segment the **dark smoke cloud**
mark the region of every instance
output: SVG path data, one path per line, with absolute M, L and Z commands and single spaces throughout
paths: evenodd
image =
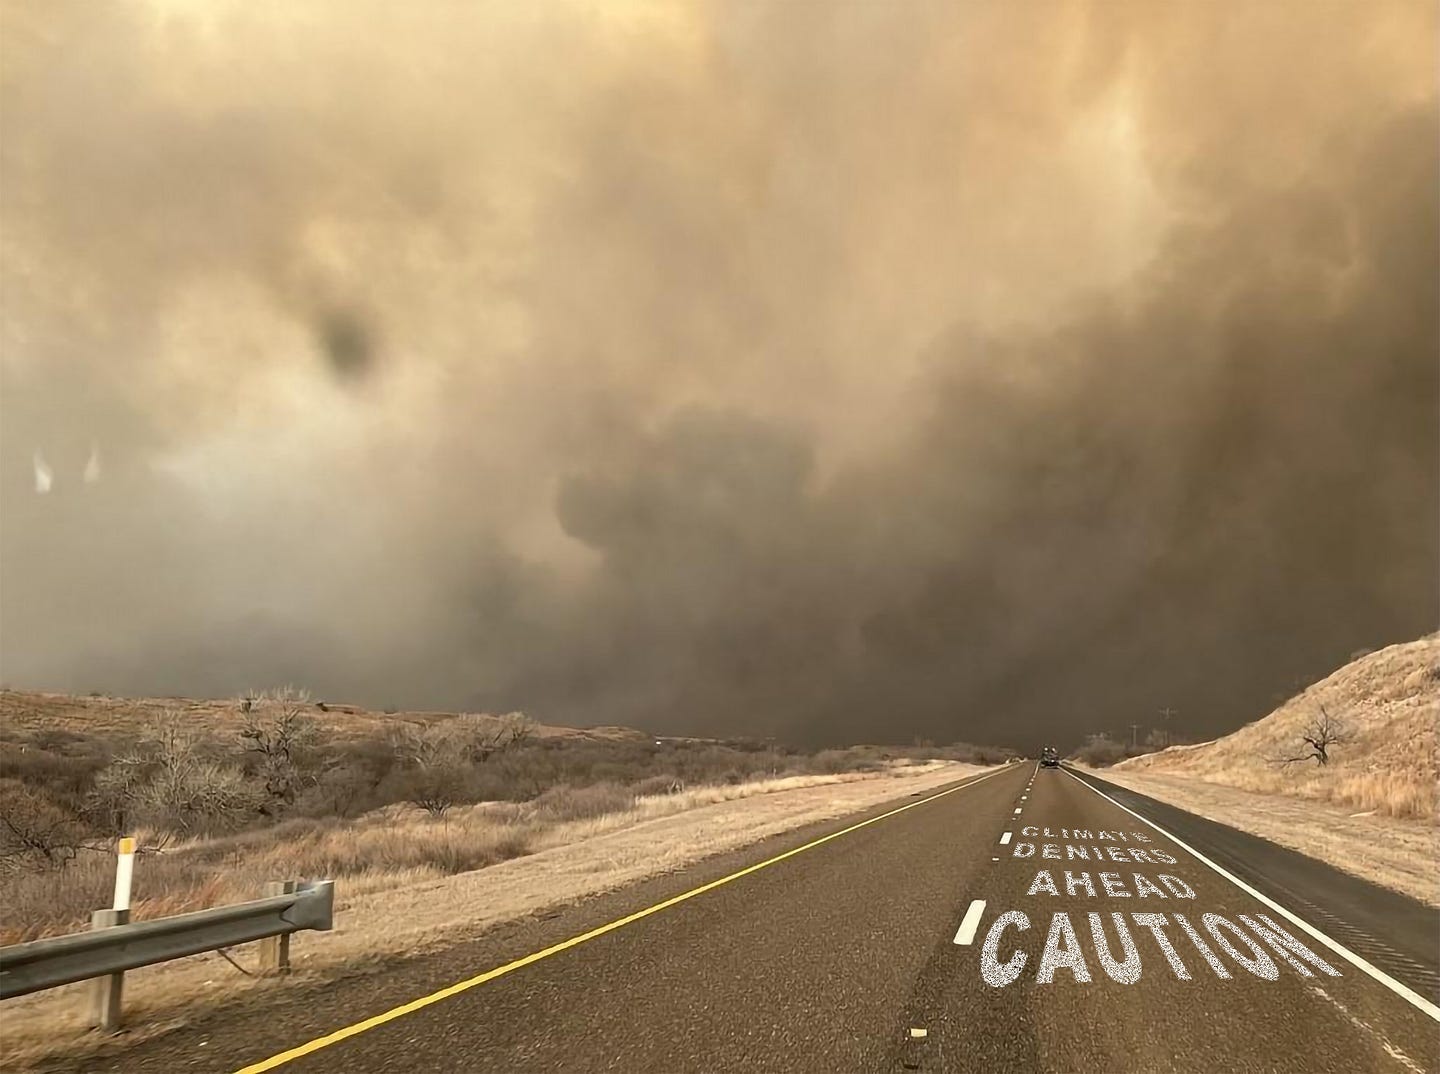
M 281 8 L 171 3 L 6 5 L 3 29 L 0 659 L 12 686 L 216 695 L 286 681 L 373 705 L 522 707 L 545 719 L 807 740 L 1072 740 L 1178 708 L 1183 731 L 1207 736 L 1236 726 L 1355 650 L 1434 630 L 1440 608 L 1440 272 L 1433 7 L 1422 3 L 1193 5 L 1112 2 L 554 7 L 295 3 Z M 35 491 L 36 452 L 54 474 L 48 493 Z
M 376 341 L 361 319 L 349 311 L 335 311 L 323 317 L 318 327 L 318 333 L 325 354 L 335 375 L 342 379 L 362 379 L 370 370 L 376 358 Z

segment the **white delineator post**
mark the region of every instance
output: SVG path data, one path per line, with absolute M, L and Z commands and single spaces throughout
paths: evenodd
M 112 908 L 116 910 L 129 910 L 130 902 L 136 844 L 135 837 L 124 837 L 119 840 L 116 876 Z
M 136 840 L 132 837 L 124 837 L 119 840 L 113 905 L 112 909 L 95 911 L 92 917 L 92 930 L 128 924 Z M 119 1028 L 124 975 L 120 973 L 97 978 L 92 983 L 89 1024 L 103 1032 L 112 1033 Z

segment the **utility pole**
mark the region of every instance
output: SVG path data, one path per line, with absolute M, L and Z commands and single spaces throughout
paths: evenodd
M 1163 733 L 1164 743 L 1167 747 L 1170 745 L 1169 724 L 1170 719 L 1177 713 L 1168 706 L 1160 711 L 1164 727 Z
M 1138 748 L 1138 727 L 1141 726 L 1137 723 L 1133 723 L 1130 725 L 1132 728 L 1132 749 Z

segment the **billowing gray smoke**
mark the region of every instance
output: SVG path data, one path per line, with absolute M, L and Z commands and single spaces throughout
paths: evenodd
M 374 705 L 522 708 L 543 719 L 809 740 L 1073 740 L 1174 709 L 1191 735 L 1230 729 L 1358 648 L 1414 636 L 1436 626 L 1440 525 L 1435 7 L 1430 4 L 963 3 L 490 5 L 156 2 L 7 4 L 3 24 L 3 452 L 0 653 L 11 686 L 216 695 L 288 681 Z

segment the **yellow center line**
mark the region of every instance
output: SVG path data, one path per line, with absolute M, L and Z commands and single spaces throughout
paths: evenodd
M 1007 765 L 915 802 L 909 803 L 827 835 L 588 931 L 478 975 L 446 987 L 239 1069 L 235 1074 L 261 1074 L 461 993 L 549 957 L 555 955 L 746 876 L 880 821 L 933 801 L 1009 770 L 1011 766 Z

